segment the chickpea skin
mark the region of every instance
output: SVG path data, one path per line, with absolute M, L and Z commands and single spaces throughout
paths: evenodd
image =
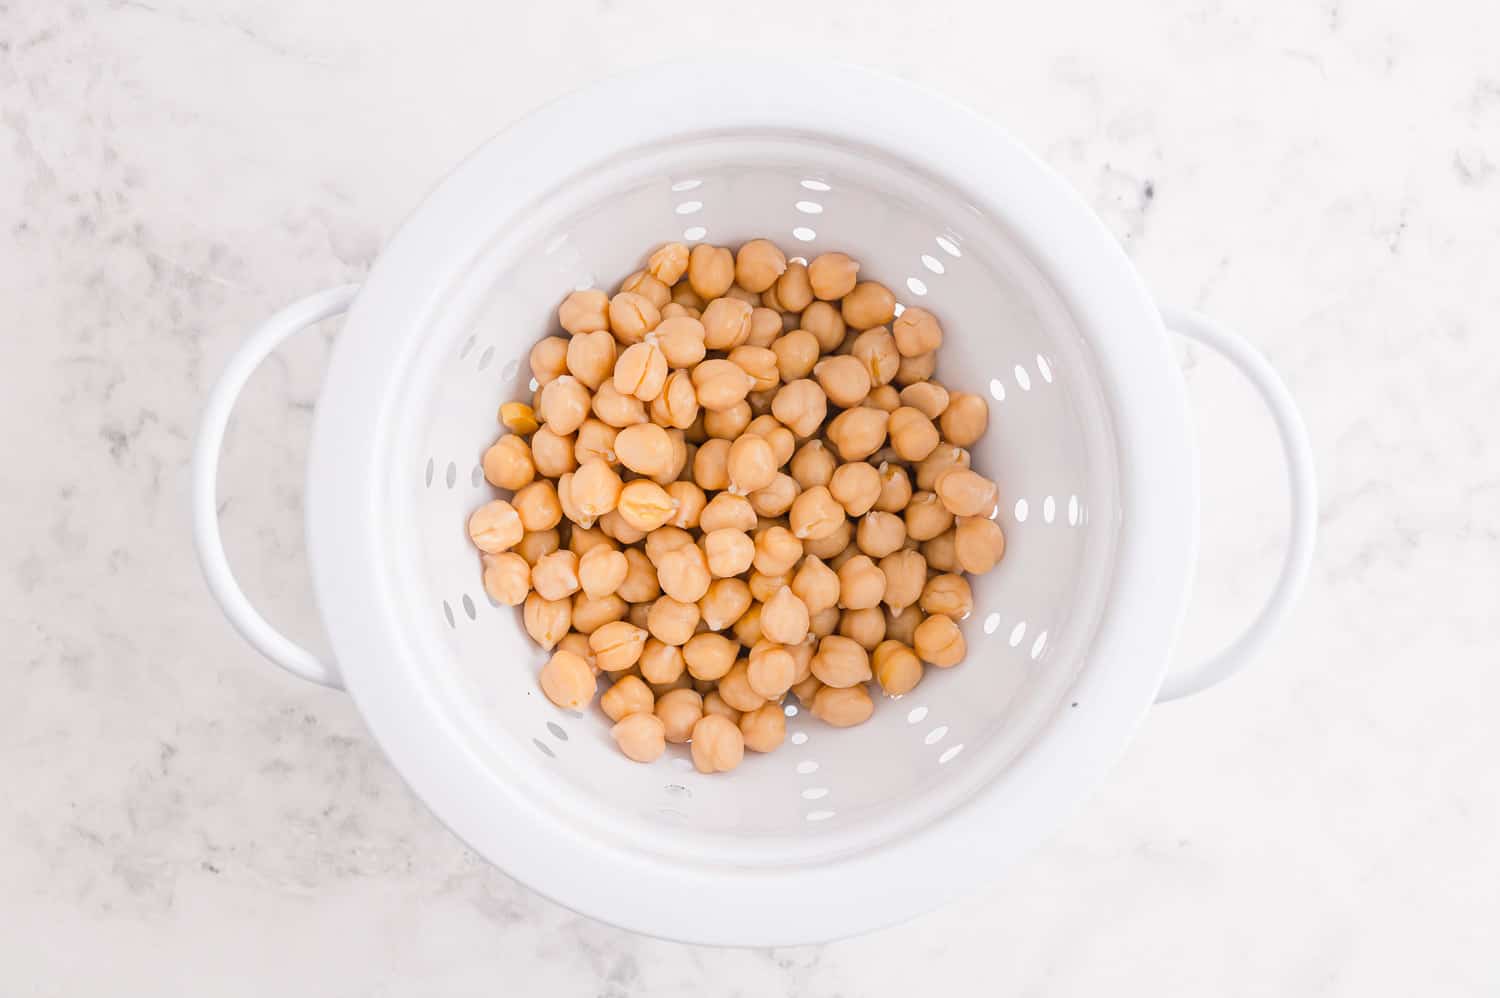
M 688 282 L 693 292 L 705 302 L 719 298 L 729 290 L 734 280 L 734 255 L 726 248 L 698 244 L 691 249 L 688 270 Z
M 961 631 L 956 623 L 944 614 L 930 615 L 918 625 L 913 636 L 914 651 L 924 661 L 942 668 L 949 668 L 961 662 L 966 654 L 965 642 Z
M 859 264 L 845 254 L 835 252 L 822 254 L 812 259 L 807 266 L 807 275 L 811 291 L 819 299 L 826 301 L 836 301 L 853 291 L 856 286 Z
M 663 722 L 652 713 L 631 713 L 614 724 L 610 733 L 623 754 L 634 762 L 649 763 L 659 758 L 665 751 L 665 728 Z
M 483 454 L 482 463 L 484 477 L 490 484 L 503 489 L 516 490 L 528 484 L 534 479 L 536 471 L 530 448 L 524 439 L 516 435 L 505 435 L 498 440 Z
M 920 682 L 924 670 L 920 659 L 909 647 L 897 640 L 885 640 L 878 645 L 872 654 L 872 667 L 875 678 L 887 695 L 895 697 L 909 693 Z
M 654 712 L 663 724 L 665 741 L 675 744 L 687 743 L 692 734 L 693 727 L 703 715 L 703 697 L 693 689 L 677 689 L 663 695 L 656 701 Z
M 868 652 L 851 638 L 831 634 L 822 638 L 811 663 L 811 672 L 823 685 L 834 688 L 849 688 L 872 679 Z
M 763 638 L 781 645 L 794 645 L 806 640 L 810 623 L 810 615 L 806 606 L 790 588 L 783 588 L 776 593 L 762 607 L 760 622 Z
M 566 651 L 556 651 L 541 671 L 539 678 L 543 692 L 551 702 L 564 709 L 580 710 L 590 703 L 598 687 L 595 676 L 588 663 L 579 655 Z
M 867 721 L 873 712 L 873 702 L 864 687 L 838 688 L 826 686 L 818 690 L 809 709 L 814 716 L 834 727 L 851 727 Z
M 707 774 L 730 771 L 738 766 L 743 759 L 744 745 L 743 737 L 735 722 L 716 714 L 705 714 L 693 727 L 691 737 L 691 755 L 695 768 L 701 773 Z
M 521 541 L 526 529 L 518 511 L 511 503 L 501 499 L 495 499 L 478 508 L 469 518 L 468 529 L 471 540 L 478 549 L 487 554 L 498 554 L 508 550 Z
M 520 554 L 513 551 L 497 554 L 483 554 L 483 586 L 489 597 L 502 604 L 512 606 L 520 605 L 531 590 L 530 566 Z
M 650 713 L 654 710 L 655 699 L 650 689 L 643 680 L 636 676 L 627 674 L 614 682 L 601 697 L 600 704 L 605 714 L 613 721 L 617 722 L 631 714 Z

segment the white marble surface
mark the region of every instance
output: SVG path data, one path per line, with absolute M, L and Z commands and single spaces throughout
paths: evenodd
M 0 5 L 0 298 L 4 303 L 0 614 L 9 682 L 0 710 L 0 992 L 9 995 L 404 995 L 517 994 L 686 995 L 1127 994 L 1492 995 L 1500 990 L 1500 783 L 1500 432 L 1500 116 L 1499 7 L 1455 0 L 1176 0 L 1146 4 L 998 4 L 982 16 L 894 0 L 739 4 L 556 0 L 541 4 L 252 0 L 14 0 Z M 292 296 L 358 277 L 405 214 L 455 160 L 528 107 L 615 69 L 729 44 L 867 63 L 948 91 L 1007 124 L 1093 201 L 1164 299 L 1199 306 L 1247 332 L 1277 363 L 1304 407 L 1321 464 L 1322 544 L 1305 602 L 1263 663 L 1222 689 L 1154 712 L 1108 787 L 1040 852 L 961 904 L 865 939 L 787 951 L 714 951 L 643 939 L 572 915 L 481 864 L 424 812 L 384 762 L 344 698 L 282 676 L 235 638 L 200 584 L 185 524 L 188 444 L 205 389 L 251 323 Z M 309 337 L 255 378 L 225 460 L 225 526 L 246 583 L 279 625 L 316 641 L 300 539 L 300 468 L 328 338 Z M 1273 573 L 1284 503 L 1270 431 L 1249 396 L 1215 361 L 1184 351 L 1205 446 L 1205 553 L 1185 654 L 1241 622 Z

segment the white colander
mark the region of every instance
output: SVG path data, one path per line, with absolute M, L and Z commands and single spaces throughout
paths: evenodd
M 986 121 L 908 85 L 849 68 L 674 65 L 611 81 L 542 109 L 490 142 L 437 189 L 380 256 L 364 286 L 317 294 L 272 318 L 234 358 L 208 403 L 195 461 L 195 529 L 208 581 L 232 621 L 259 650 L 296 674 L 349 690 L 390 759 L 437 815 L 488 859 L 546 895 L 585 913 L 637 930 L 690 941 L 764 945 L 822 940 L 894 922 L 937 904 L 1022 852 L 1058 823 L 1117 757 L 1148 705 L 1221 680 L 1255 650 L 1291 603 L 1310 559 L 1315 508 L 1310 452 L 1290 397 L 1256 352 L 1196 316 L 1172 317 L 1171 326 L 1224 352 L 1266 396 L 1285 446 L 1293 492 L 1291 546 L 1275 593 L 1253 626 L 1217 659 L 1161 688 L 1196 557 L 1197 467 L 1184 393 L 1158 310 L 1107 231 L 1062 181 Z M 562 712 L 540 695 L 535 676 L 546 656 L 526 638 L 515 610 L 488 602 L 464 520 L 494 493 L 480 474 L 480 455 L 497 435 L 497 403 L 529 395 L 528 349 L 553 326 L 556 304 L 569 289 L 613 285 L 664 240 L 729 244 L 770 236 L 794 254 L 847 250 L 907 304 L 920 302 L 940 315 L 947 333 L 937 377 L 990 400 L 992 423 L 972 462 L 1000 482 L 1007 553 L 1000 568 L 975 582 L 965 664 L 929 673 L 905 698 L 880 700 L 869 724 L 835 731 L 789 706 L 787 743 L 723 776 L 697 775 L 680 746 L 652 765 L 630 763 L 613 746 L 603 714 Z M 339 665 L 319 661 L 271 628 L 239 591 L 224 556 L 214 509 L 217 456 L 233 402 L 254 367 L 289 334 L 351 306 L 318 405 L 307 487 L 307 539 L 320 609 Z

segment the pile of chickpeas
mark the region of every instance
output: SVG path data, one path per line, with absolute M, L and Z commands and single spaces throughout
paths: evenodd
M 635 762 L 655 761 L 670 743 L 688 743 L 694 765 L 704 774 L 735 769 L 746 751 L 771 752 L 785 738 L 784 698 L 791 693 L 814 717 L 839 728 L 863 723 L 874 711 L 869 683 L 893 698 L 912 691 L 928 666 L 950 668 L 963 660 L 967 649 L 958 622 L 973 610 L 967 574 L 988 572 L 1004 554 L 996 483 L 971 470 L 969 449 L 987 429 L 988 407 L 980 396 L 947 390 L 933 378 L 944 332 L 934 314 L 913 306 L 900 312 L 888 287 L 858 278 L 859 264 L 842 252 L 791 260 L 770 240 L 755 239 L 738 248 L 665 244 L 611 296 L 600 290 L 574 291 L 558 307 L 561 334 L 541 339 L 529 356 L 537 390 L 530 404 L 509 401 L 500 408 L 505 434 L 482 457 L 486 480 L 514 495 L 486 503 L 469 517 L 469 535 L 482 554 L 484 588 L 496 602 L 522 607 L 525 630 L 551 657 L 539 674 L 541 690 L 557 706 L 581 711 L 594 700 L 601 673 L 609 683 L 599 700 L 620 750 Z

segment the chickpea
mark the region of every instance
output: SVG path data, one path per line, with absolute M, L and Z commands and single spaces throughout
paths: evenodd
M 755 550 L 754 563 L 756 570 L 766 575 L 781 575 L 791 571 L 802 557 L 803 544 L 790 530 L 779 525 L 774 525 L 757 533 L 754 543 Z
M 562 601 L 579 590 L 578 567 L 578 558 L 572 551 L 560 550 L 543 556 L 531 571 L 532 584 L 537 593 L 548 601 Z
M 629 526 L 648 533 L 664 525 L 676 512 L 672 498 L 661 486 L 650 480 L 638 479 L 627 483 L 620 492 L 616 511 Z
M 732 443 L 745 429 L 753 418 L 751 408 L 748 401 L 741 401 L 728 408 L 718 411 L 708 411 L 703 414 L 703 425 L 708 437 L 727 440 Z
M 953 515 L 939 500 L 935 494 L 923 491 L 914 494 L 904 513 L 904 521 L 908 536 L 920 542 L 931 540 L 953 526 Z
M 627 561 L 628 569 L 625 577 L 616 590 L 618 596 L 632 603 L 645 603 L 656 599 L 661 593 L 656 568 L 645 553 L 636 548 L 628 548 L 623 552 Z
M 624 675 L 610 686 L 601 697 L 600 704 L 605 714 L 613 721 L 617 722 L 632 714 L 650 713 L 654 710 L 655 699 L 650 689 L 643 680 L 633 675 Z
M 914 357 L 933 353 L 942 345 L 943 332 L 935 316 L 924 308 L 912 307 L 904 310 L 901 316 L 896 318 L 892 329 L 897 347 L 903 357 Z
M 796 329 L 778 337 L 772 343 L 770 348 L 775 355 L 779 379 L 786 383 L 805 378 L 811 373 L 819 358 L 820 348 L 817 338 L 804 329 Z
M 665 553 L 657 563 L 658 582 L 666 594 L 679 601 L 695 603 L 705 595 L 712 579 L 707 560 L 702 550 L 696 545 L 689 545 Z
M 817 298 L 826 301 L 837 301 L 855 289 L 860 265 L 845 254 L 834 252 L 819 255 L 809 262 L 806 269 L 810 289 Z
M 791 691 L 798 698 L 801 703 L 810 708 L 817 691 L 823 687 L 822 683 L 809 673 L 807 676 L 795 683 Z
M 514 552 L 505 552 L 498 554 L 485 554 L 481 555 L 483 566 L 483 587 L 490 598 L 498 603 L 511 606 L 520 605 L 530 591 L 530 566 L 522 556 Z
M 753 603 L 734 624 L 732 630 L 737 641 L 746 646 L 752 646 L 764 638 L 761 626 L 761 617 L 763 609 L 763 604 Z
M 758 571 L 751 571 L 748 580 L 749 590 L 753 599 L 762 604 L 770 599 L 782 588 L 790 582 L 791 573 L 772 575 L 765 574 Z
M 703 359 L 706 351 L 705 344 L 706 333 L 702 322 L 696 318 L 683 316 L 664 319 L 654 331 L 657 349 L 670 367 L 682 369 L 693 367 Z
M 740 301 L 750 305 L 752 309 L 763 306 L 763 302 L 760 294 L 747 290 L 736 283 L 731 285 L 730 289 L 726 291 L 724 297 Z
M 618 543 L 597 528 L 589 528 L 575 524 L 570 530 L 568 548 L 578 555 L 580 562 L 587 553 L 597 547 L 601 547 L 607 550 L 618 550 Z M 544 532 L 539 536 L 544 536 L 548 533 L 553 534 L 551 546 L 538 552 L 538 556 L 558 548 L 558 530 Z
M 689 281 L 681 280 L 672 287 L 672 301 L 699 313 L 706 303 L 705 299 L 699 295 L 693 290 Z
M 863 402 L 865 406 L 889 413 L 900 407 L 900 401 L 899 394 L 892 385 L 875 385 Z
M 572 376 L 591 390 L 596 390 L 614 368 L 616 355 L 616 339 L 606 330 L 576 334 L 568 343 L 566 357 L 567 369 Z
M 930 420 L 938 420 L 950 403 L 950 395 L 944 387 L 933 381 L 920 381 L 902 389 L 900 393 L 901 404 L 917 409 Z
M 791 590 L 804 604 L 810 613 L 814 614 L 837 605 L 840 587 L 838 575 L 819 558 L 811 556 L 804 558 L 791 583 Z
M 626 618 L 630 624 L 642 630 L 648 630 L 648 621 L 650 606 L 645 604 L 630 605 Z
M 670 303 L 670 287 L 646 271 L 642 270 L 631 274 L 621 284 L 619 290 L 637 293 L 648 299 L 660 310 Z
M 861 332 L 853 341 L 850 355 L 861 363 L 868 373 L 872 386 L 886 386 L 893 380 L 899 367 L 900 357 L 894 339 L 889 331 L 882 326 Z
M 599 628 L 609 623 L 622 620 L 627 616 L 628 606 L 618 593 L 598 599 L 590 599 L 586 593 L 577 593 L 573 598 L 570 611 L 570 626 L 575 630 L 586 635 L 590 635 Z
M 855 686 L 848 688 L 837 688 L 825 686 L 816 692 L 809 709 L 814 716 L 834 727 L 851 727 L 867 721 L 873 712 L 874 704 L 864 686 Z
M 579 381 L 570 375 L 561 375 L 542 388 L 539 414 L 544 422 L 558 435 L 572 434 L 587 417 L 590 401 L 590 391 Z
M 533 591 L 523 602 L 523 626 L 536 643 L 546 650 L 551 650 L 568 632 L 572 623 L 571 605 L 567 599 L 552 601 L 548 600 Z
M 642 540 L 645 536 L 646 532 L 628 523 L 616 508 L 598 519 L 598 527 L 608 536 L 622 544 L 633 544 Z
M 837 307 L 826 301 L 813 301 L 800 315 L 800 327 L 809 332 L 817 339 L 822 352 L 831 352 L 837 349 L 845 339 L 846 325 Z
M 745 343 L 749 339 L 753 308 L 749 303 L 731 297 L 723 297 L 712 300 L 705 309 L 701 320 L 705 331 L 705 347 L 710 350 L 729 351 Z
M 945 508 L 957 516 L 970 517 L 991 515 L 998 503 L 998 488 L 996 484 L 967 468 L 950 467 L 938 475 L 934 483 L 934 491 Z
M 878 511 L 872 511 L 861 519 L 856 534 L 856 543 L 860 551 L 872 558 L 883 558 L 901 549 L 907 538 L 907 528 L 901 517 L 895 514 Z
M 746 495 L 770 484 L 775 477 L 777 465 L 770 443 L 763 437 L 747 434 L 735 440 L 731 446 L 727 458 L 727 469 L 731 492 L 740 495 Z
M 609 306 L 609 317 L 611 330 L 620 342 L 628 346 L 642 341 L 645 335 L 656 327 L 661 320 L 659 307 L 645 296 L 629 291 L 621 291 L 611 298 Z
M 831 356 L 819 361 L 814 368 L 814 375 L 829 400 L 838 406 L 846 408 L 857 405 L 867 396 L 871 386 L 869 373 L 861 362 L 852 356 Z
M 660 697 L 655 703 L 654 714 L 663 723 L 665 741 L 675 744 L 686 743 L 691 736 L 694 725 L 703 717 L 703 697 L 694 690 L 685 688 L 671 691 Z
M 566 357 L 569 343 L 567 339 L 551 335 L 538 342 L 532 349 L 529 356 L 529 363 L 533 376 L 540 386 L 544 386 L 567 372 Z
M 694 678 L 704 680 L 718 680 L 726 674 L 735 663 L 741 645 L 735 641 L 714 632 L 701 632 L 694 635 L 683 645 L 682 653 L 688 671 Z
M 531 446 L 532 456 L 537 474 L 552 478 L 556 478 L 577 468 L 574 438 L 569 435 L 556 433 L 550 426 L 543 425 L 532 435 Z
M 685 667 L 680 646 L 666 643 L 653 636 L 647 638 L 638 665 L 642 677 L 649 683 L 661 685 L 675 683 L 683 674 Z
M 782 322 L 781 314 L 784 311 L 775 285 L 760 293 L 762 307 L 777 313 L 778 325 Z M 755 334 L 752 329 L 752 339 Z
M 652 713 L 632 713 L 615 722 L 610 732 L 622 753 L 634 762 L 649 763 L 659 758 L 665 751 L 665 728 L 662 721 Z
M 512 500 L 512 505 L 526 531 L 539 531 L 554 528 L 561 521 L 562 511 L 555 487 L 552 482 L 543 479 L 532 483 L 517 491 Z
M 660 426 L 685 430 L 692 426 L 700 412 L 695 389 L 691 381 L 691 375 L 685 371 L 673 371 L 667 377 L 660 392 L 650 405 L 651 420 Z
M 856 547 L 847 547 L 826 559 L 828 566 L 837 573 L 847 561 L 856 556 L 860 553 Z
M 917 627 L 913 636 L 913 646 L 916 653 L 924 661 L 942 668 L 949 668 L 961 662 L 967 653 L 962 631 L 952 619 L 944 615 L 937 614 L 926 617 Z
M 750 330 L 745 346 L 756 348 L 768 348 L 783 332 L 783 322 L 780 312 L 770 307 L 757 307 L 752 310 Z
M 758 752 L 765 753 L 773 751 L 781 745 L 785 737 L 785 716 L 779 704 L 768 703 L 755 710 L 744 713 L 739 722 L 739 727 L 743 737 L 745 748 Z
M 994 568 L 1004 555 L 1005 543 L 1003 531 L 997 522 L 981 517 L 960 517 L 955 528 L 955 542 L 956 558 L 963 570 L 975 574 L 983 574 Z
M 573 506 L 590 522 L 611 512 L 616 508 L 621 497 L 623 488 L 620 477 L 610 465 L 599 459 L 593 459 L 582 464 L 572 477 L 569 491 Z
M 665 429 L 653 423 L 640 423 L 619 430 L 614 445 L 614 451 L 621 464 L 638 474 L 649 476 L 658 475 L 669 467 L 672 459 L 672 440 Z
M 706 714 L 693 726 L 690 747 L 694 766 L 701 773 L 707 774 L 730 771 L 739 765 L 743 758 L 744 742 L 742 734 L 735 721 L 716 714 Z
M 758 417 L 770 414 L 772 404 L 778 388 L 774 388 L 764 391 L 752 391 L 747 393 L 746 400 L 750 406 L 753 417 Z
M 801 488 L 805 490 L 817 486 L 828 486 L 838 463 L 836 458 L 824 445 L 821 440 L 813 439 L 802 445 L 792 458 L 789 468 L 791 475 Z
M 595 418 L 589 418 L 580 426 L 574 438 L 573 449 L 576 462 L 581 465 L 591 460 L 600 460 L 612 465 L 617 462 L 614 446 L 619 430 Z
M 854 538 L 854 525 L 845 518 L 831 535 L 820 539 L 804 538 L 804 550 L 806 554 L 814 555 L 827 561 L 848 547 Z
M 862 406 L 846 410 L 835 417 L 829 425 L 825 434 L 844 461 L 860 461 L 874 454 L 885 442 L 889 414 L 881 410 Z
M 728 292 L 734 280 L 734 257 L 727 248 L 698 244 L 691 249 L 688 271 L 688 281 L 693 292 L 706 302 L 716 299 Z
M 689 250 L 682 242 L 664 244 L 651 254 L 646 265 L 646 272 L 667 286 L 675 284 L 687 272 L 689 264 Z
M 881 558 L 878 565 L 885 578 L 885 593 L 883 598 L 887 606 L 895 613 L 921 600 L 927 578 L 927 567 L 925 559 L 918 551 L 903 548 Z
M 909 605 L 899 612 L 886 608 L 886 637 L 911 645 L 916 628 L 925 618 L 917 605 Z
M 575 335 L 608 330 L 608 311 L 609 299 L 605 292 L 595 289 L 570 292 L 558 308 L 558 320 L 563 329 Z
M 872 677 L 868 652 L 851 638 L 831 634 L 822 638 L 811 663 L 811 673 L 824 685 L 835 688 L 848 688 L 867 681 Z
M 671 683 L 650 684 L 654 693 L 658 699 L 676 690 L 683 689 L 694 690 L 694 681 L 685 673 Z
M 901 459 L 914 462 L 921 461 L 930 455 L 939 445 L 939 433 L 931 420 L 915 408 L 902 406 L 890 414 L 889 431 L 891 445 Z
M 720 492 L 711 499 L 704 508 L 699 519 L 699 526 L 706 533 L 724 529 L 733 529 L 745 532 L 752 530 L 756 524 L 756 515 L 753 507 L 747 498 L 727 492 Z
M 701 515 L 706 506 L 707 500 L 704 491 L 695 484 L 687 481 L 676 481 L 666 486 L 666 490 L 676 505 L 676 512 L 667 525 L 683 529 L 691 529 L 699 526 Z
M 475 511 L 469 518 L 468 529 L 471 540 L 478 549 L 487 554 L 498 554 L 508 550 L 521 541 L 526 529 L 519 511 L 511 503 L 499 498 L 489 502 Z
M 885 614 L 883 608 L 877 607 L 842 611 L 837 631 L 838 635 L 852 639 L 867 651 L 872 651 L 885 637 Z
M 750 682 L 749 675 L 749 666 L 747 660 L 738 660 L 718 682 L 717 693 L 727 705 L 741 712 L 755 710 L 764 704 L 768 699 L 755 691 Z
M 774 396 L 771 411 L 775 418 L 799 437 L 809 437 L 818 430 L 827 414 L 827 397 L 823 389 L 817 382 L 806 379 L 799 379 L 782 386 Z
M 515 435 L 507 435 L 502 437 L 484 453 L 482 460 L 483 473 L 489 483 L 500 488 L 514 490 L 526 486 L 535 476 L 535 468 L 530 448 L 524 439 Z
M 648 333 L 642 341 L 628 346 L 620 356 L 614 367 L 613 382 L 616 391 L 623 395 L 631 396 L 645 402 L 653 401 L 661 392 L 668 374 L 668 364 L 655 339 L 654 334 Z
M 770 484 L 750 494 L 749 500 L 756 513 L 761 516 L 776 517 L 786 514 L 799 494 L 799 490 L 794 479 L 784 473 L 777 473 Z
M 881 487 L 880 473 L 870 464 L 863 462 L 851 462 L 839 466 L 832 475 L 828 487 L 830 493 L 850 517 L 861 516 L 868 512 L 880 495 Z
M 696 603 L 684 603 L 664 596 L 651 603 L 647 612 L 646 626 L 651 635 L 666 645 L 681 646 L 694 634 L 700 619 L 699 609 Z
M 735 347 L 729 352 L 728 359 L 747 373 L 752 379 L 752 391 L 765 391 L 775 387 L 780 381 L 777 355 L 767 347 L 746 344 Z
M 838 607 L 834 606 L 812 614 L 810 618 L 810 636 L 814 639 L 819 640 L 835 633 L 841 620 L 842 614 Z
M 960 447 L 970 447 L 979 440 L 987 429 L 989 414 L 988 405 L 982 397 L 968 392 L 958 392 L 953 394 L 939 418 L 944 439 Z
M 633 396 L 623 395 L 617 390 L 612 379 L 607 379 L 601 385 L 592 402 L 593 413 L 602 421 L 617 428 L 622 428 L 647 421 L 645 402 Z
M 751 692 L 766 701 L 776 701 L 791 688 L 797 669 L 796 660 L 788 649 L 769 641 L 763 641 L 750 651 L 746 667 L 746 679 Z M 733 688 L 725 701 L 736 707 Z M 738 708 L 749 711 L 757 708 Z
M 928 380 L 933 376 L 936 370 L 937 353 L 928 353 L 913 357 L 903 357 L 893 383 L 902 388 Z
M 885 579 L 883 573 L 870 557 L 863 555 L 855 555 L 844 562 L 837 570 L 840 582 L 840 593 L 839 606 L 844 609 L 860 609 L 877 606 L 884 597 Z
M 720 578 L 713 581 L 699 604 L 702 621 L 712 631 L 719 631 L 734 624 L 751 605 L 753 597 L 748 585 L 742 580 L 735 578 Z
M 744 244 L 739 250 L 735 265 L 735 283 L 753 293 L 760 293 L 773 286 L 787 269 L 787 262 L 783 251 L 768 239 L 754 239 Z
M 658 325 L 658 332 L 667 319 L 684 317 L 697 319 L 701 314 L 698 310 L 689 308 L 675 301 L 669 301 L 666 305 L 662 306 L 660 310 L 663 322 Z
M 921 660 L 906 644 L 897 640 L 885 640 L 878 645 L 872 654 L 872 664 L 875 678 L 887 695 L 898 697 L 910 692 L 920 682 L 923 672 Z
M 597 687 L 593 671 L 582 657 L 567 651 L 556 651 L 540 672 L 539 679 L 543 691 L 550 701 L 563 709 L 580 710 L 592 700 Z
M 802 492 L 793 503 L 789 513 L 792 531 L 797 538 L 816 540 L 831 536 L 845 520 L 845 512 L 826 486 L 815 486 Z
M 726 578 L 736 576 L 748 570 L 755 556 L 755 546 L 748 535 L 738 529 L 726 528 L 704 534 L 703 543 L 710 572 L 716 578 Z
M 810 616 L 807 606 L 790 588 L 782 588 L 762 605 L 760 621 L 762 633 L 766 639 L 781 645 L 793 645 L 806 640 L 810 623 Z
M 625 554 L 600 545 L 591 549 L 579 559 L 575 554 L 577 562 L 577 585 L 592 599 L 600 599 L 616 592 L 627 576 L 629 563 Z
M 932 491 L 939 475 L 951 467 L 970 468 L 970 456 L 967 450 L 943 442 L 925 459 L 918 463 L 916 469 L 916 484 L 919 489 Z
M 878 469 L 881 481 L 879 493 L 873 508 L 885 512 L 900 512 L 909 504 L 912 494 L 911 483 L 906 471 L 902 466 L 886 462 L 881 464 Z
M 963 570 L 957 559 L 956 542 L 956 532 L 950 529 L 930 540 L 921 543 L 919 549 L 928 562 L 929 567 L 939 572 L 957 572 Z
M 692 380 L 696 390 L 699 403 L 704 409 L 714 411 L 727 409 L 743 401 L 754 383 L 750 375 L 732 361 L 721 359 L 708 359 L 696 366 L 692 372 Z
M 858 330 L 865 330 L 891 323 L 896 318 L 894 308 L 896 303 L 894 294 L 885 286 L 876 282 L 861 282 L 843 297 L 841 308 L 842 317 L 847 325 Z
M 774 286 L 775 299 L 781 310 L 787 312 L 801 312 L 814 300 L 808 265 L 796 261 L 788 262 L 786 269 Z
M 716 438 L 704 442 L 696 452 L 693 462 L 693 481 L 706 491 L 721 491 L 729 487 L 728 461 L 730 441 Z M 712 500 L 705 512 L 713 508 Z
M 643 651 L 647 635 L 644 629 L 623 620 L 606 623 L 594 630 L 589 637 L 590 645 L 594 652 L 599 669 L 608 672 L 619 672 L 629 669 L 637 663 Z
M 589 646 L 587 636 L 576 631 L 571 631 L 559 641 L 554 650 L 571 652 L 584 659 L 589 665 L 592 672 L 597 675 L 599 673 L 592 650 Z

